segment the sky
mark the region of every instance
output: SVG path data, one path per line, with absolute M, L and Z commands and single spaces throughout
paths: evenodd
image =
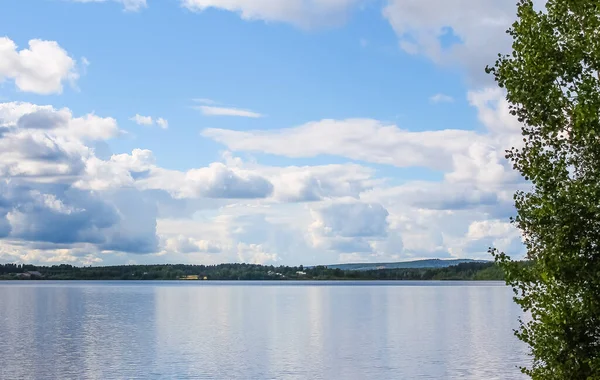
M 517 17 L 514 0 L 4 0 L 0 14 L 0 262 L 89 265 L 181 263 L 210 264 L 237 262 L 282 265 L 401 261 L 428 258 L 490 258 L 487 247 L 494 246 L 516 258 L 524 256 L 521 234 L 508 222 L 514 212 L 513 193 L 528 186 L 504 158 L 504 150 L 520 143 L 520 124 L 509 115 L 505 95 L 484 70 L 501 53 L 510 52 L 511 41 L 505 31 Z

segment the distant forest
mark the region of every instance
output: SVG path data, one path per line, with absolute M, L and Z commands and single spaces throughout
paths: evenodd
M 161 280 L 504 280 L 503 271 L 493 262 L 474 262 L 460 264 L 443 268 L 400 268 L 357 271 L 323 266 L 309 267 L 270 266 L 247 264 L 224 264 L 208 266 L 202 265 L 132 265 L 97 267 L 78 267 L 64 264 L 51 266 L 44 266 L 8 264 L 0 265 L 0 280 Z

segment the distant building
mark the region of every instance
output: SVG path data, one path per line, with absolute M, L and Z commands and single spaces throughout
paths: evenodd
M 181 280 L 199 280 L 200 276 L 198 275 L 187 275 L 179 278 Z
M 297 271 L 296 274 L 301 275 L 306 275 L 307 273 L 303 271 Z

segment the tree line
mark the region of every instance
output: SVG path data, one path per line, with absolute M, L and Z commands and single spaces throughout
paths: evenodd
M 176 264 L 156 265 L 130 265 L 95 267 L 79 267 L 66 264 L 47 266 L 40 266 L 21 264 L 8 264 L 0 265 L 0 279 L 7 280 L 18 279 L 63 280 L 175 280 L 188 278 L 212 280 L 422 280 L 503 280 L 504 276 L 500 267 L 494 263 L 464 263 L 444 268 L 400 268 L 359 271 L 336 269 L 320 266 L 309 267 L 299 266 L 274 266 L 247 264 L 193 265 Z M 30 272 L 38 272 L 31 276 Z M 27 278 L 22 274 L 28 274 Z

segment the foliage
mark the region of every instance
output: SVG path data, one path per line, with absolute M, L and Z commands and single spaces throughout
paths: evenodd
M 29 271 L 39 271 L 45 280 L 174 280 L 194 275 L 211 280 L 503 280 L 503 272 L 493 263 L 465 263 L 444 268 L 403 268 L 362 271 L 344 270 L 337 268 L 329 268 L 324 266 L 308 267 L 269 266 L 246 264 L 224 264 L 211 266 L 199 265 L 138 265 L 95 267 L 79 267 L 63 264 L 50 267 L 12 264 L 0 265 L 0 279 L 18 279 L 17 274 Z
M 518 216 L 512 220 L 523 233 L 531 265 L 518 267 L 506 254 L 491 250 L 507 274 L 507 281 L 515 290 L 515 300 L 532 318 L 522 322 L 516 335 L 530 346 L 533 360 L 531 366 L 522 370 L 534 379 L 600 379 L 600 140 L 600 75 L 600 2 L 596 0 L 547 0 L 545 11 L 535 11 L 532 0 L 519 0 L 518 5 L 518 19 L 508 31 L 513 40 L 513 52 L 509 55 L 500 55 L 494 66 L 486 70 L 493 74 L 500 87 L 505 88 L 511 111 L 522 123 L 523 146 L 507 150 L 507 157 L 513 165 L 532 185 L 531 191 L 515 193 L 515 202 Z

